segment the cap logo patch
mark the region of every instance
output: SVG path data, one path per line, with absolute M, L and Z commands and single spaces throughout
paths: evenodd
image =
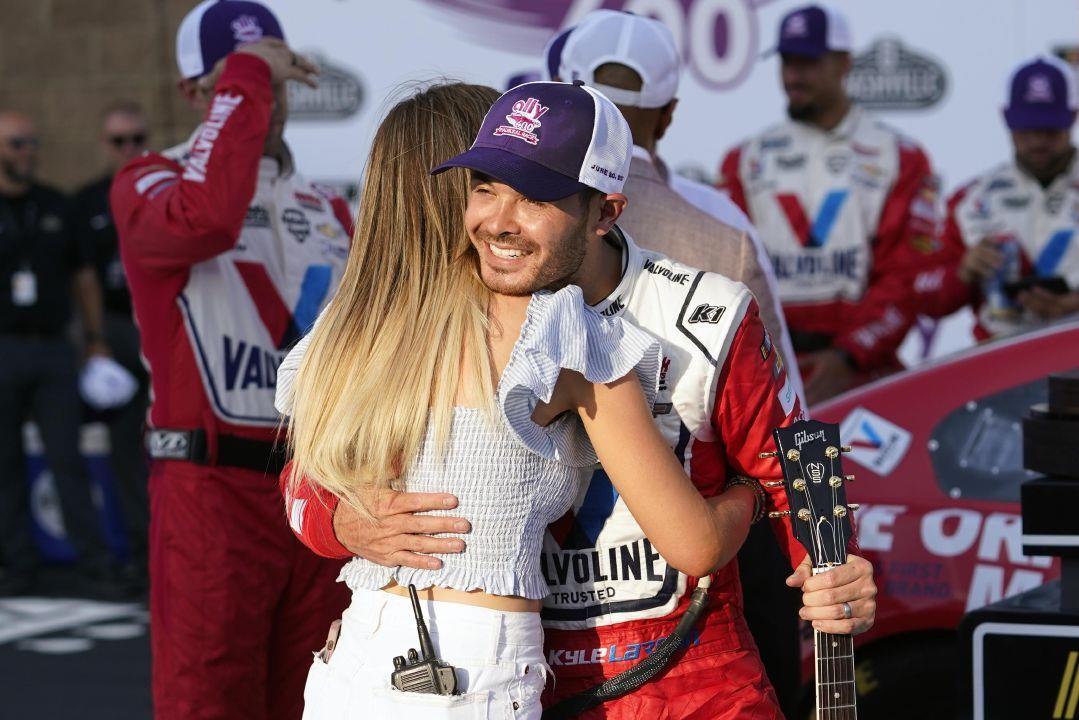
M 1047 76 L 1039 74 L 1033 76 L 1029 79 L 1025 98 L 1025 101 L 1031 103 L 1040 102 L 1053 103 L 1053 95 L 1051 83 Z
M 784 25 L 783 34 L 786 37 L 805 37 L 808 33 L 808 24 L 805 16 L 800 14 L 789 17 Z
M 531 97 L 526 100 L 519 100 L 513 104 L 511 114 L 505 116 L 510 125 L 501 125 L 494 132 L 495 137 L 505 135 L 522 140 L 532 145 L 538 145 L 539 136 L 533 131 L 541 125 L 540 118 L 548 111 L 549 107 L 541 105 L 537 99 Z
M 253 43 L 262 39 L 264 35 L 263 30 L 256 17 L 251 15 L 241 15 L 232 21 L 231 26 L 235 40 L 239 43 Z

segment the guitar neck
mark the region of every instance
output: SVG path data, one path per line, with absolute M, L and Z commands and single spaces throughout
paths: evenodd
M 853 638 L 849 635 L 837 635 L 814 631 L 814 650 L 816 674 L 815 680 L 816 690 L 816 720 L 856 720 L 855 668 L 853 654 Z

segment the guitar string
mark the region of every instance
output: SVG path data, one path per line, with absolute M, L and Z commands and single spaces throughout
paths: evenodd
M 853 675 L 839 679 L 839 670 L 834 661 L 841 655 L 845 655 L 853 674 L 853 638 L 844 634 L 831 635 L 815 629 L 816 662 L 824 661 L 825 667 L 823 671 L 825 679 L 823 689 L 818 679 L 817 705 L 818 713 L 827 713 L 834 716 L 836 712 L 854 708 L 854 691 L 848 686 L 854 683 Z M 823 538 L 820 531 L 820 523 L 827 523 L 830 527 L 836 557 L 832 559 L 834 564 L 839 564 L 841 555 L 845 558 L 845 545 L 841 518 L 831 521 L 821 515 L 819 520 L 810 524 L 818 558 L 823 560 L 824 556 Z M 843 692 L 837 691 L 841 682 L 851 693 L 850 703 L 835 703 L 831 700 L 844 700 Z M 815 519 L 818 516 L 807 487 L 803 492 L 808 506 Z M 830 487 L 832 498 L 832 509 L 839 506 L 838 488 Z M 809 476 L 808 467 L 800 457 L 798 464 L 804 481 Z M 825 691 L 830 693 L 828 706 L 842 705 L 847 707 L 835 707 L 821 708 L 821 700 Z M 829 478 L 836 476 L 835 468 L 836 458 L 829 458 Z M 814 676 L 820 678 L 819 666 Z
M 840 634 L 833 637 L 839 654 L 849 656 L 849 660 L 842 663 L 850 669 L 849 678 L 845 672 L 842 680 L 838 680 L 839 667 L 835 668 L 838 682 L 843 683 L 843 690 L 850 693 L 849 703 L 852 714 L 856 715 L 855 702 L 855 679 L 853 673 L 853 635 Z M 845 562 L 847 557 L 846 548 L 847 544 L 843 531 L 843 518 L 838 518 L 834 525 L 834 545 L 837 555 L 836 562 Z M 842 477 L 842 468 L 838 457 L 829 459 L 830 463 L 831 477 Z M 840 507 L 840 488 L 832 488 L 833 507 Z M 839 464 L 838 471 L 835 467 Z M 846 506 L 845 500 L 842 504 Z
M 835 644 L 837 652 L 833 659 L 843 655 L 849 655 L 849 662 L 844 660 L 842 665 L 851 669 L 851 675 L 849 679 L 844 671 L 842 680 L 839 677 L 840 668 L 837 664 L 833 669 L 836 676 L 836 689 L 842 687 L 838 698 L 833 698 L 842 701 L 846 692 L 850 693 L 850 703 L 841 702 L 836 704 L 854 704 L 853 679 L 853 663 L 852 636 L 838 633 L 829 640 Z M 833 526 L 833 545 L 835 549 L 837 563 L 846 562 L 846 544 L 843 532 L 843 518 L 837 518 Z M 837 473 L 836 466 L 838 462 L 838 458 L 829 458 L 831 477 L 841 477 L 842 467 Z M 839 488 L 832 487 L 832 507 L 840 507 Z M 850 639 L 850 648 L 846 647 Z
M 846 680 L 839 677 L 840 669 L 835 663 L 835 656 L 842 653 L 843 648 L 838 639 L 842 636 L 837 634 L 829 637 L 829 643 L 838 650 L 833 656 L 833 672 L 835 676 L 835 682 L 832 686 L 833 700 L 842 701 L 841 683 Z M 842 518 L 837 517 L 832 524 L 832 531 L 833 547 L 836 555 L 835 560 L 838 565 L 845 560 L 844 546 L 841 542 L 842 536 Z M 831 478 L 836 476 L 835 468 L 836 458 L 829 458 L 829 485 L 831 489 L 833 513 L 835 508 L 839 506 L 839 489 L 831 486 Z M 844 704 L 841 702 L 833 702 L 833 705 Z
M 816 703 L 818 716 L 830 710 L 822 706 L 823 694 L 828 686 L 831 665 L 829 649 L 821 631 L 814 627 L 815 651 L 815 666 Z M 811 480 L 805 463 L 799 455 L 798 465 L 801 477 L 806 484 L 803 492 L 807 506 L 811 514 L 811 521 L 809 525 L 816 551 L 816 562 L 823 562 L 824 555 L 823 542 L 817 520 L 818 514 L 807 484 Z M 821 670 L 820 663 L 824 661 L 824 685 L 821 684 Z M 828 720 L 826 717 L 819 720 Z

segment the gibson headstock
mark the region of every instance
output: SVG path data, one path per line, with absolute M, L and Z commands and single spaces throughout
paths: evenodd
M 812 420 L 804 420 L 772 431 L 778 452 L 761 455 L 778 457 L 784 477 L 783 483 L 790 509 L 781 513 L 771 513 L 772 517 L 790 515 L 794 535 L 806 549 L 815 568 L 829 568 L 846 562 L 847 544 L 852 534 L 850 512 L 858 508 L 846 502 L 845 483 L 854 480 L 853 476 L 844 475 L 840 454 L 851 449 L 840 444 L 839 425 Z

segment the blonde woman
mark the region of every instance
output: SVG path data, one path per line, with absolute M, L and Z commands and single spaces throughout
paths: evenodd
M 381 567 L 357 557 L 341 572 L 354 594 L 330 662 L 316 657 L 308 679 L 305 717 L 538 718 L 546 671 L 538 609 L 547 589 L 538 561 L 544 528 L 566 511 L 597 458 L 657 550 L 672 565 L 697 578 L 728 561 L 742 542 L 748 518 L 732 533 L 700 496 L 652 422 L 651 407 L 659 372 L 659 344 L 628 322 L 600 317 L 577 283 L 618 285 L 621 250 L 605 241 L 627 200 L 620 192 L 631 148 L 628 128 L 614 105 L 593 90 L 560 82 L 521 85 L 494 101 L 479 134 L 512 138 L 521 152 L 510 159 L 476 145 L 427 177 L 425 170 L 450 153 L 464 149 L 490 99 L 475 86 L 454 85 L 433 87 L 393 107 L 377 133 L 368 165 L 356 235 L 341 289 L 308 338 L 285 359 L 278 377 L 279 408 L 290 417 L 289 436 L 294 452 L 292 488 L 309 481 L 361 507 L 377 488 L 453 491 L 473 525 L 468 548 L 435 570 Z M 460 695 L 404 693 L 389 686 L 393 658 L 418 645 L 406 586 L 425 588 L 423 607 L 440 658 L 456 667 Z M 492 236 L 469 224 L 471 212 L 486 216 L 502 207 L 525 213 L 521 229 Z M 449 168 L 472 165 L 478 158 L 513 185 L 486 174 Z

